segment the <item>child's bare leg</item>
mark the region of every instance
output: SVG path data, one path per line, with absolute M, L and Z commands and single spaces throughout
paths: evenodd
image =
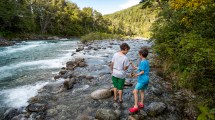
M 114 88 L 114 100 L 117 100 L 117 88 Z
M 144 102 L 144 90 L 140 90 L 141 100 L 141 104 L 145 103 Z
M 122 101 L 122 95 L 123 91 L 121 90 L 119 90 L 119 100 Z
M 134 95 L 134 107 L 137 108 L 138 108 L 138 90 L 135 90 L 133 91 Z

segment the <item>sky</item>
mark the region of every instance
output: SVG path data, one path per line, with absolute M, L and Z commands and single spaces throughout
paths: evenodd
M 77 4 L 80 9 L 81 7 L 81 9 L 85 7 L 91 7 L 104 15 L 106 14 L 110 14 L 120 10 L 125 9 L 134 5 L 138 4 L 141 1 L 139 0 L 68 0 L 70 1 Z

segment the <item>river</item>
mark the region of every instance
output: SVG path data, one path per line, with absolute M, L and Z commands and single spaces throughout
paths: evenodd
M 27 100 L 37 94 L 37 90 L 41 88 L 49 82 L 53 81 L 53 77 L 66 62 L 72 57 L 70 53 L 75 52 L 75 50 L 79 41 L 76 39 L 71 40 L 61 40 L 55 41 L 57 40 L 37 41 L 24 41 L 17 44 L 13 46 L 4 47 L 0 47 L 0 108 L 13 107 L 21 107 L 27 105 Z
M 120 111 L 120 119 L 124 120 L 131 116 L 130 115 L 127 109 L 133 105 L 133 98 L 132 91 L 134 86 L 128 87 L 124 90 L 123 98 L 124 102 L 122 106 L 114 103 L 112 98 L 101 100 L 94 100 L 89 97 L 92 92 L 98 89 L 107 88 L 111 87 L 111 77 L 110 70 L 108 66 L 114 53 L 119 51 L 119 45 L 124 42 L 127 42 L 131 48 L 126 56 L 137 65 L 138 59 L 138 50 L 142 47 L 151 47 L 151 43 L 145 40 L 137 40 L 119 41 L 115 40 L 111 41 L 97 41 L 85 46 L 83 44 L 84 50 L 77 52 L 75 50 L 81 46 L 79 39 L 70 39 L 72 40 L 35 41 L 21 42 L 13 46 L 5 47 L 0 47 L 0 119 L 3 119 L 3 114 L 9 107 L 18 108 L 26 107 L 28 104 L 28 100 L 33 97 L 35 98 L 29 101 L 38 100 L 43 103 L 49 105 L 45 113 L 35 113 L 29 114 L 24 110 L 21 116 L 25 118 L 36 119 L 37 117 L 41 117 L 45 119 L 54 119 L 59 120 L 75 119 L 79 120 L 86 117 L 90 120 L 94 118 L 96 111 L 101 108 L 116 110 Z M 169 120 L 179 120 L 184 119 L 184 99 L 183 92 L 174 93 L 169 86 L 170 85 L 167 81 L 163 81 L 156 73 L 155 69 L 151 69 L 149 89 L 145 92 L 145 102 L 146 108 L 140 113 L 140 117 L 143 116 L 148 120 L 154 119 Z M 85 59 L 87 66 L 82 68 L 76 68 L 73 73 L 77 78 L 76 82 L 72 89 L 66 91 L 61 93 L 56 93 L 62 85 L 63 79 L 54 80 L 54 76 L 56 76 L 61 69 L 61 68 L 66 66 L 66 62 L 80 57 Z M 152 105 L 160 106 L 162 110 L 158 115 L 151 115 L 150 109 L 157 108 Z M 135 84 L 136 79 L 126 79 L 126 81 Z M 151 62 L 153 54 L 149 53 L 148 58 Z M 87 80 L 86 76 L 92 76 L 93 80 Z M 131 73 L 131 68 L 127 71 Z M 76 76 L 85 76 L 86 77 L 78 77 Z M 39 94 L 38 90 L 42 90 Z

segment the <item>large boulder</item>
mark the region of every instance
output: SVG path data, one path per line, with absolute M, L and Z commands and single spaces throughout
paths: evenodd
M 154 102 L 150 104 L 147 108 L 147 114 L 153 117 L 160 114 L 166 109 L 166 105 L 164 103 L 160 102 Z
M 119 114 L 117 114 L 114 110 L 106 109 L 98 109 L 96 113 L 96 114 L 95 118 L 99 120 L 120 120 L 120 118 Z
M 100 89 L 98 90 L 97 90 L 91 93 L 91 98 L 96 99 L 101 99 L 108 98 L 113 95 L 112 94 L 112 93 L 110 89 Z

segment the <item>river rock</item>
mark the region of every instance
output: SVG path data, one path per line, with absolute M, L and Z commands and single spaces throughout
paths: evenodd
M 90 116 L 89 116 L 86 114 L 81 114 L 75 119 L 78 120 L 95 120 L 94 117 Z
M 4 120 L 10 120 L 15 116 L 16 116 L 20 113 L 18 109 L 14 108 L 11 108 L 7 110 L 4 114 Z
M 145 111 L 141 110 L 136 114 L 130 115 L 128 118 L 128 120 L 144 120 L 146 118 L 147 114 Z
M 73 71 L 68 71 L 61 77 L 65 79 L 75 77 Z
M 47 108 L 48 107 L 44 104 L 37 103 L 33 103 L 27 106 L 27 110 L 31 112 L 41 112 L 46 110 Z
M 73 66 L 75 65 L 75 61 L 69 61 L 66 63 L 66 67 Z
M 19 115 L 12 118 L 11 120 L 26 120 L 28 119 L 24 117 L 26 116 L 22 114 L 19 114 Z
M 3 38 L 0 36 L 0 46 L 9 46 L 14 45 L 14 42 L 8 41 Z
M 68 90 L 72 88 L 73 88 L 73 86 L 76 82 L 77 81 L 73 78 L 69 79 L 66 79 L 63 84 L 63 87 Z
M 38 112 L 33 112 L 30 116 L 30 120 L 45 120 L 46 114 L 47 113 L 42 112 L 36 113 Z
M 58 111 L 55 109 L 51 109 L 47 110 L 47 115 L 48 117 L 52 117 L 58 114 Z
M 63 75 L 67 73 L 67 70 L 61 70 L 59 73 L 59 75 Z
M 88 65 L 84 62 L 81 62 L 77 65 L 80 67 L 84 67 Z
M 84 50 L 84 47 L 80 47 L 82 48 L 78 48 L 77 47 L 76 52 L 80 52 L 80 51 Z
M 160 102 L 154 102 L 150 104 L 147 108 L 147 114 L 154 117 L 154 116 L 158 115 L 163 112 L 166 108 L 166 105 L 164 103 Z
M 159 88 L 160 89 L 153 87 L 151 87 L 152 90 L 154 94 L 158 96 L 163 94 L 163 91 Z
M 111 90 L 107 89 L 101 89 L 97 90 L 91 93 L 91 98 L 96 99 L 101 99 L 108 98 L 113 95 L 112 94 Z
M 54 76 L 54 79 L 56 80 L 62 77 L 62 75 L 58 75 Z
M 94 77 L 92 76 L 86 76 L 86 79 L 89 80 L 94 79 Z
M 90 50 L 94 48 L 92 46 L 88 46 L 86 49 L 86 50 Z
M 76 66 L 82 67 L 86 66 L 85 59 L 83 58 L 76 58 L 75 61 L 70 61 L 66 63 L 66 66 L 68 70 L 72 70 L 76 67 L 78 67 Z
M 113 110 L 107 109 L 99 109 L 96 111 L 96 115 L 95 118 L 99 120 L 120 120 L 120 116 Z

